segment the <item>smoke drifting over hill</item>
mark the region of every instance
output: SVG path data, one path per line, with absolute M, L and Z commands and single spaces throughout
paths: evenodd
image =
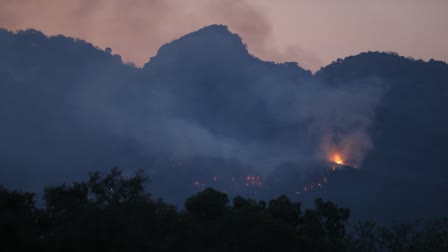
M 272 194 L 290 192 L 309 183 L 328 163 L 336 153 L 341 163 L 361 168 L 345 177 L 340 176 L 326 193 L 347 204 L 359 202 L 359 195 L 376 203 L 375 195 L 401 196 L 402 192 L 413 192 L 412 198 L 438 194 L 445 185 L 446 171 L 440 168 L 445 162 L 442 152 L 446 142 L 444 138 L 448 122 L 443 116 L 446 100 L 447 67 L 445 63 L 417 61 L 386 53 L 366 53 L 336 62 L 313 75 L 294 63 L 278 64 L 262 61 L 249 53 L 239 36 L 230 32 L 225 26 L 211 25 L 164 45 L 142 69 L 122 63 L 120 56 L 98 49 L 86 42 L 61 36 L 50 37 L 33 30 L 14 33 L 0 29 L 0 115 L 4 123 L 0 125 L 0 166 L 0 183 L 29 190 L 47 184 L 71 181 L 93 170 L 104 170 L 116 166 L 129 170 L 144 168 L 153 181 L 151 185 L 154 194 L 179 202 L 194 189 L 195 183 L 206 177 L 211 178 L 244 176 L 257 185 L 261 185 L 261 178 L 268 180 Z M 447 201 L 425 197 L 434 213 L 446 209 Z M 424 190 L 415 191 L 421 183 L 425 177 Z M 404 196 L 402 204 L 414 204 L 414 199 L 407 201 Z M 421 174 L 421 165 L 429 167 Z M 364 202 L 361 207 L 373 207 Z
M 146 66 L 141 74 L 142 90 L 128 91 L 126 97 L 140 97 L 132 102 L 131 109 L 123 109 L 122 104 L 116 102 L 128 84 L 119 82 L 116 87 L 104 89 L 101 81 L 95 79 L 79 94 L 91 96 L 87 101 L 85 96 L 80 104 L 96 109 L 97 117 L 107 120 L 107 126 L 120 136 L 125 136 L 138 142 L 150 153 L 156 152 L 173 160 L 188 160 L 200 157 L 208 157 L 235 161 L 245 166 L 255 166 L 259 172 L 266 175 L 278 166 L 290 162 L 296 163 L 328 160 L 328 156 L 337 151 L 353 165 L 359 166 L 367 152 L 373 147 L 368 132 L 373 120 L 375 110 L 384 92 L 384 84 L 377 78 L 355 80 L 344 85 L 332 86 L 321 80 L 314 80 L 311 75 L 294 65 L 277 65 L 260 61 L 248 54 L 238 35 L 230 33 L 225 26 L 211 26 L 166 45 L 159 52 Z M 296 75 L 295 71 L 304 75 L 291 78 L 280 76 Z M 87 108 L 86 113 L 92 112 Z

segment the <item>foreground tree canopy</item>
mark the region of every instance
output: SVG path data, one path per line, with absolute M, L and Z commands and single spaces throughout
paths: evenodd
M 43 204 L 36 204 L 35 194 L 12 191 L 0 186 L 0 236 L 2 240 L 2 251 L 177 251 L 448 251 L 448 223 L 445 219 L 434 222 L 427 222 L 422 225 L 397 225 L 387 229 L 370 222 L 361 223 L 351 227 L 351 231 L 347 233 L 350 210 L 336 206 L 330 201 L 316 200 L 314 209 L 301 210 L 301 203 L 293 203 L 285 196 L 281 196 L 268 202 L 251 200 L 238 196 L 231 201 L 225 193 L 208 188 L 186 199 L 184 210 L 177 210 L 174 206 L 164 203 L 162 199 L 154 200 L 145 190 L 145 184 L 148 180 L 141 171 L 130 177 L 125 177 L 119 169 L 114 168 L 108 174 L 92 173 L 87 181 L 45 188 L 43 196 Z

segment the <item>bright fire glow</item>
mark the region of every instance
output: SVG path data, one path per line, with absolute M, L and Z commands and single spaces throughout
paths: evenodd
M 333 153 L 332 160 L 333 162 L 340 165 L 343 164 L 344 164 L 344 162 L 341 156 L 339 155 L 341 154 L 336 153 L 334 155 Z

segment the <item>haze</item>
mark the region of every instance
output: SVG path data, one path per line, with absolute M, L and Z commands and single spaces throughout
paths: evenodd
M 52 0 L 0 0 L 0 27 L 12 30 L 34 28 L 51 35 L 60 34 L 84 39 L 102 48 L 110 47 L 126 61 L 141 66 L 153 56 L 161 45 L 192 31 L 213 23 L 227 24 L 232 31 L 241 35 L 251 53 L 262 59 L 278 62 L 295 61 L 305 68 L 315 71 L 340 57 L 356 54 L 363 51 L 394 51 L 404 55 L 427 60 L 431 58 L 448 61 L 448 33 L 445 28 L 448 23 L 448 0 L 428 0 L 424 1 L 412 0 L 336 0 L 281 0 L 277 1 L 263 0 L 196 0 L 192 1 L 172 0 L 133 0 L 129 1 L 111 0 L 72 0 L 68 1 Z

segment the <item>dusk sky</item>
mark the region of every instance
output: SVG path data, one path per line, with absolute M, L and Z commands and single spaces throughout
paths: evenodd
M 72 0 L 68 1 L 54 0 L 0 0 L 0 27 L 12 30 L 34 28 L 50 35 L 61 34 L 84 39 L 102 48 L 110 47 L 126 61 L 140 66 L 156 53 L 158 48 L 165 43 L 210 24 L 219 23 L 228 25 L 231 31 L 240 34 L 252 54 L 263 59 L 279 62 L 286 61 L 298 61 L 301 66 L 314 71 L 340 57 L 344 57 L 366 51 L 395 51 L 402 55 L 427 60 L 431 58 L 448 61 L 448 33 L 446 27 L 448 23 L 448 1 L 444 0 L 300 0 L 194 0 L 190 1 L 176 0 Z

